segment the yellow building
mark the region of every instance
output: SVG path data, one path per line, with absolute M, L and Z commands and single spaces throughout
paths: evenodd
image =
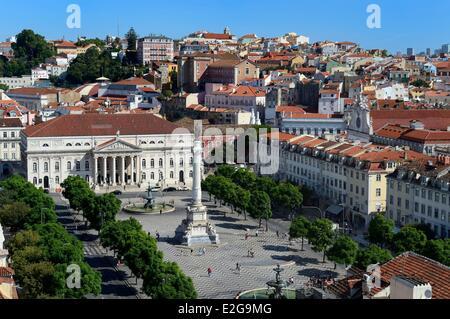
M 400 150 L 387 146 L 365 145 L 359 145 L 348 142 L 341 142 L 331 141 L 311 136 L 305 135 L 281 147 L 279 178 L 288 180 L 299 185 L 304 185 L 313 191 L 320 199 L 323 211 L 329 211 L 337 216 L 341 214 L 344 206 L 345 221 L 352 221 L 354 226 L 359 228 L 367 227 L 369 222 L 376 213 L 386 212 L 387 202 L 387 183 L 386 176 L 394 171 L 397 166 L 408 160 L 422 159 L 426 155 L 408 150 Z

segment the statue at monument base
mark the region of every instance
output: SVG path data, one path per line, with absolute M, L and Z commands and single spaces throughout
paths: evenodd
M 190 206 L 186 208 L 187 212 L 187 217 L 179 227 L 176 232 L 178 237 L 181 244 L 190 247 L 198 245 L 203 245 L 201 246 L 210 245 L 220 245 L 219 235 L 216 231 L 215 227 L 207 221 L 207 208 L 204 206 L 197 207 L 195 206 Z

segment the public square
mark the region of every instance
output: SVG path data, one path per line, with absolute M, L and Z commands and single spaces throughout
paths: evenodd
M 216 227 L 220 237 L 221 243 L 218 247 L 205 247 L 207 252 L 203 255 L 200 251 L 202 247 L 196 247 L 191 255 L 191 250 L 174 242 L 175 230 L 186 216 L 185 207 L 191 200 L 191 192 L 176 192 L 167 194 L 163 198 L 157 197 L 156 202 L 174 203 L 176 211 L 171 213 L 150 215 L 120 213 L 117 219 L 124 220 L 132 217 L 140 221 L 144 229 L 153 236 L 160 235 L 159 248 L 164 254 L 165 259 L 178 263 L 184 272 L 193 279 L 199 298 L 218 299 L 233 298 L 240 292 L 257 288 L 265 288 L 268 281 L 274 279 L 275 274 L 273 270 L 279 263 L 285 270 L 282 275 L 285 280 L 294 279 L 293 287 L 298 288 L 308 281 L 310 277 L 327 275 L 340 278 L 345 274 L 345 270 L 339 267 L 335 270 L 332 262 L 322 263 L 322 254 L 313 252 L 307 243 L 304 247 L 305 251 L 300 251 L 301 246 L 299 242 L 289 245 L 287 234 L 290 222 L 282 219 L 276 218 L 269 221 L 269 231 L 265 233 L 265 221 L 257 236 L 258 222 L 249 217 L 246 222 L 243 217 L 232 213 L 228 207 L 219 207 L 210 201 L 206 193 L 203 197 L 204 203 L 208 208 L 209 218 Z M 138 197 L 128 198 L 125 194 L 122 198 L 124 204 L 144 201 Z M 208 267 L 213 270 L 210 278 L 207 272 Z M 238 262 L 241 266 L 241 272 L 235 269 Z M 254 257 L 249 257 L 249 250 L 254 251 Z M 246 234 L 250 235 L 246 241 Z

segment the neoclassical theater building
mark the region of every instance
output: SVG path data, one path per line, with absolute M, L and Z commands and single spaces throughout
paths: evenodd
M 184 186 L 192 188 L 193 135 L 170 122 L 151 114 L 143 113 L 134 114 L 90 114 L 62 116 L 48 122 L 29 127 L 21 132 L 21 150 L 28 180 L 37 186 L 56 193 L 61 190 L 61 183 L 69 176 L 77 175 L 85 178 L 92 188 L 98 191 L 131 190 L 145 189 L 149 186 L 172 187 Z

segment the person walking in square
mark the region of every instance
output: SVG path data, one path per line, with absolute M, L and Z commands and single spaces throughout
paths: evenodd
M 211 277 L 212 273 L 212 269 L 209 267 L 207 271 L 209 277 Z

